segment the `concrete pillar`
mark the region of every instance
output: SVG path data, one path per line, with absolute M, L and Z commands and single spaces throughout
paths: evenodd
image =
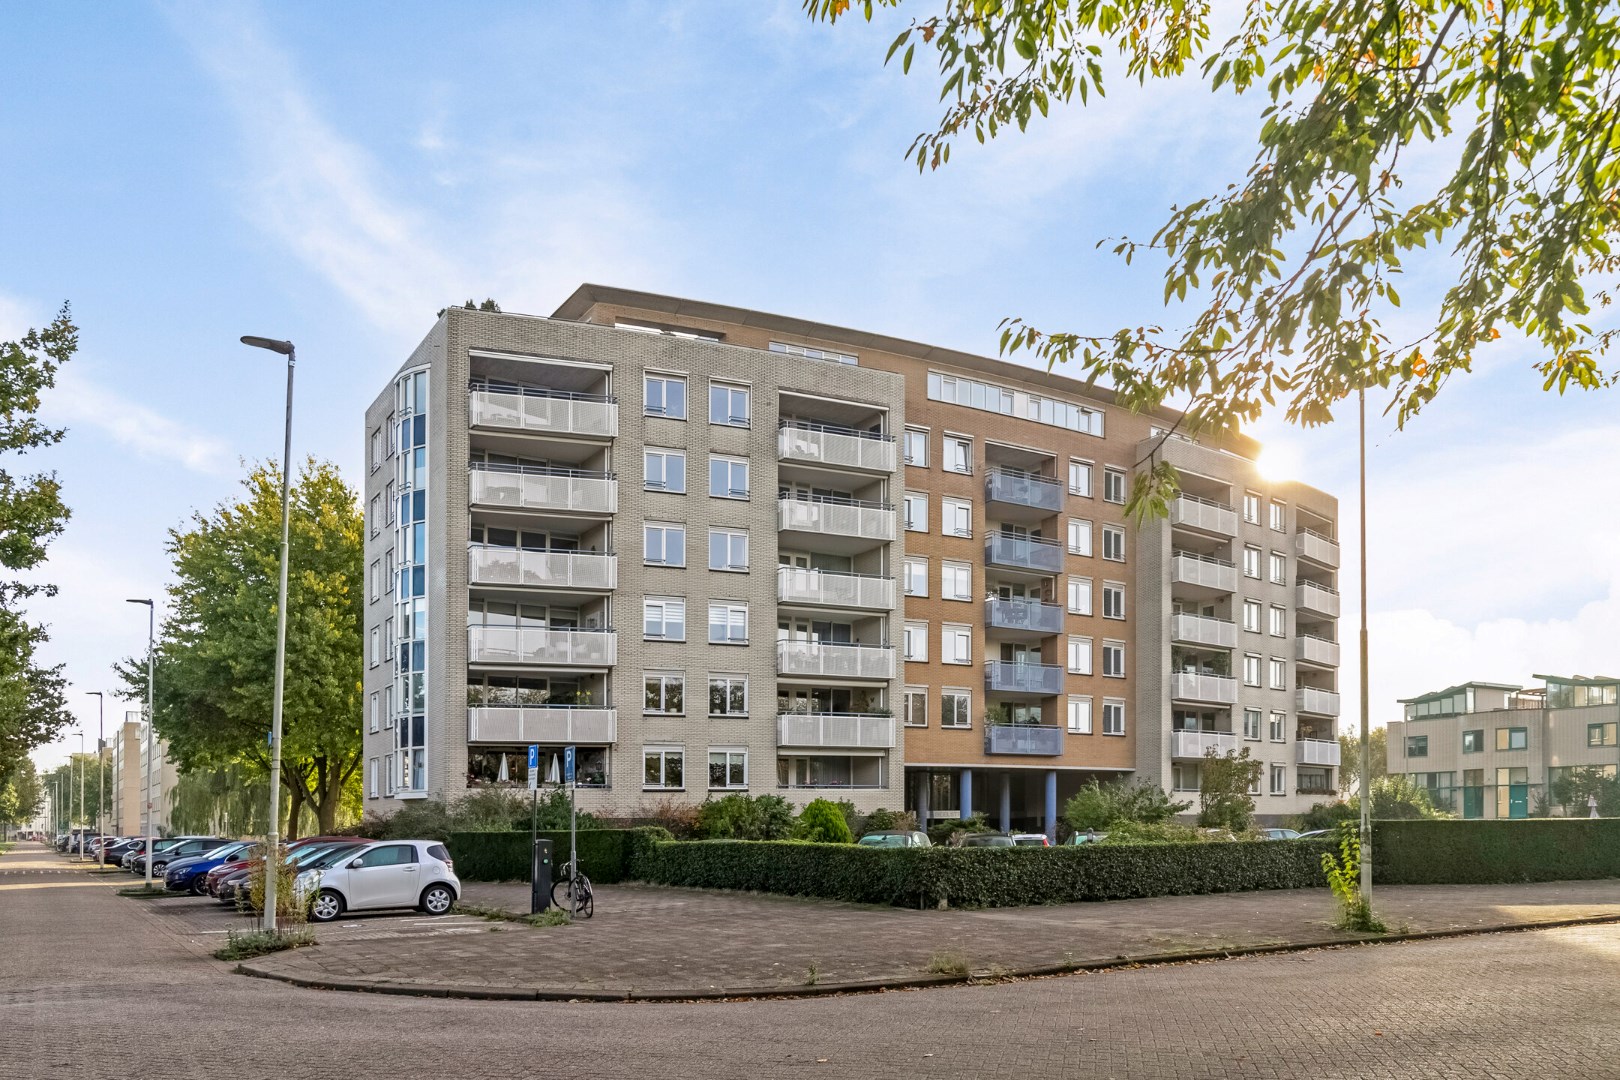
M 1055 844 L 1057 840 L 1057 770 L 1049 770 L 1045 775 L 1045 829 L 1049 842 Z
M 915 775 L 920 782 L 917 789 L 916 810 L 919 828 L 924 830 L 928 829 L 931 795 L 931 774 L 925 770 Z
M 1004 833 L 1010 831 L 1011 794 L 1011 773 L 1003 773 L 1001 777 L 999 817 L 999 828 Z
M 964 768 L 959 771 L 959 816 L 961 820 L 966 820 L 972 815 L 972 769 Z

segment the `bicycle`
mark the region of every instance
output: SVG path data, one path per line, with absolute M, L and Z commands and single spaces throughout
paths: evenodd
M 573 857 L 561 867 L 562 875 L 553 883 L 551 897 L 553 905 L 575 917 L 588 919 L 594 914 L 594 893 L 588 877 L 577 868 Z

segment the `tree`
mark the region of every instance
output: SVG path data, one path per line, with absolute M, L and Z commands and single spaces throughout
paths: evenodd
M 110 759 L 91 753 L 72 753 L 67 761 L 44 775 L 41 782 L 46 785 L 55 783 L 63 793 L 63 817 L 70 817 L 75 824 L 83 823 L 93 828 L 102 822 L 100 814 L 103 801 L 110 806 L 112 799 L 112 771 Z M 81 767 L 83 772 L 82 800 L 80 782 Z M 98 786 L 98 770 L 101 782 Z
M 1258 787 L 1264 771 L 1264 763 L 1251 759 L 1248 746 L 1235 753 L 1218 754 L 1212 746 L 1205 753 L 1199 772 L 1200 806 L 1198 826 L 1210 828 L 1225 828 L 1237 832 L 1247 831 L 1253 824 L 1254 804 L 1251 792 Z
M 844 814 L 839 805 L 831 801 L 818 798 L 807 804 L 796 822 L 793 834 L 794 838 L 814 842 L 847 844 L 853 842 L 854 837 Z
M 1396 422 L 1404 426 L 1456 374 L 1470 371 L 1480 348 L 1511 328 L 1528 338 L 1546 389 L 1607 387 L 1616 376 L 1600 366 L 1617 329 L 1593 329 L 1588 310 L 1612 302 L 1620 258 L 1609 249 L 1620 218 L 1620 142 L 1613 137 L 1620 76 L 1620 16 L 1614 6 L 1575 0 L 1358 0 L 1335 5 L 1267 0 L 1245 6 L 1237 30 L 1222 46 L 1211 45 L 1210 6 L 1175 0 L 932 0 L 895 39 L 889 53 L 909 72 L 918 45 L 935 50 L 944 112 L 936 130 L 918 135 L 909 152 L 921 170 L 946 164 L 953 141 L 971 134 L 981 143 L 1062 103 L 1103 95 L 1106 58 L 1117 55 L 1128 80 L 1199 78 L 1214 91 L 1262 95 L 1254 166 L 1213 194 L 1176 207 L 1149 242 L 1120 238 L 1113 249 L 1127 261 L 1148 253 L 1163 259 L 1165 322 L 1093 333 L 1045 332 L 1015 317 L 1003 323 L 1002 350 L 1027 349 L 1050 364 L 1075 362 L 1087 380 L 1107 379 L 1130 409 L 1186 402 L 1177 426 L 1194 433 L 1234 429 L 1281 400 L 1290 422 L 1328 423 L 1335 404 L 1359 388 L 1387 388 Z M 1402 302 L 1394 284 L 1406 260 L 1427 258 L 1449 284 L 1409 335 L 1383 326 Z M 1162 512 L 1176 474 L 1160 460 L 1137 474 L 1130 503 L 1136 513 Z M 804 0 L 811 19 L 833 22 L 850 11 L 851 0 Z M 866 18 L 904 0 L 860 0 Z
M 1435 806 L 1427 788 L 1420 786 L 1406 776 L 1383 776 L 1374 779 L 1370 785 L 1373 799 L 1371 817 L 1375 820 L 1405 820 L 1425 818 L 1448 818 L 1454 815 Z M 1301 828 L 1313 830 L 1331 828 L 1342 822 L 1360 820 L 1360 803 L 1358 795 L 1339 802 L 1316 804 L 1300 818 Z
M 241 500 L 193 517 L 186 528 L 171 529 L 168 546 L 175 576 L 157 647 L 155 725 L 181 772 L 235 768 L 249 783 L 268 773 L 268 737 L 272 714 L 281 514 L 279 469 L 261 464 L 246 476 Z M 362 676 L 363 520 L 357 499 L 332 464 L 310 461 L 302 469 L 291 492 L 291 533 L 282 763 L 288 794 L 286 837 L 296 838 L 302 808 L 308 804 L 322 833 L 334 829 L 345 792 L 361 765 Z M 117 668 L 133 695 L 144 695 L 145 664 L 135 657 Z
M 782 796 L 770 795 L 750 796 L 744 793 L 733 793 L 718 799 L 707 800 L 700 806 L 696 828 L 699 836 L 706 839 L 771 840 L 787 839 L 794 829 L 794 815 L 791 807 Z
M 1603 817 L 1620 817 L 1620 781 L 1606 775 L 1601 769 L 1594 767 L 1575 767 L 1564 770 L 1548 785 L 1547 802 L 1560 807 L 1566 816 L 1587 816 L 1589 812 L 1588 798 L 1596 798 L 1598 814 Z
M 1066 802 L 1061 815 L 1067 827 L 1076 832 L 1105 831 L 1121 822 L 1160 824 L 1191 808 L 1191 802 L 1175 802 L 1157 785 L 1143 781 L 1131 784 L 1122 779 L 1102 783 L 1094 777 Z
M 0 826 L 14 828 L 27 824 L 42 809 L 44 801 L 44 789 L 31 758 L 24 758 L 6 781 L 0 784 Z
M 1346 791 L 1353 787 L 1359 787 L 1361 756 L 1360 736 L 1359 731 L 1341 733 L 1338 737 L 1341 750 L 1340 776 L 1342 789 Z M 1370 778 L 1375 782 L 1388 774 L 1387 741 L 1388 729 L 1381 727 L 1369 729 Z

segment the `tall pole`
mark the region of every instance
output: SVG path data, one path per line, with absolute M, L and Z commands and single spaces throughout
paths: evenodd
M 84 861 L 88 855 L 85 849 L 85 828 L 88 816 L 85 801 L 85 735 L 82 729 L 79 735 L 81 742 L 81 750 L 79 760 L 79 795 L 80 817 L 79 856 L 80 861 Z
M 1359 470 L 1360 622 L 1359 645 L 1360 719 L 1360 886 L 1362 902 L 1370 906 L 1372 895 L 1372 858 L 1369 711 L 1367 563 L 1366 431 L 1365 388 L 1358 388 L 1359 423 Z
M 104 828 L 105 810 L 104 715 L 104 691 L 92 691 L 88 693 L 98 697 L 98 803 L 97 830 L 100 835 L 100 842 L 98 846 L 98 857 L 102 870 L 106 867 L 106 837 Z
M 155 602 L 151 599 L 131 599 L 126 602 L 147 606 L 149 613 L 149 630 L 145 740 L 145 758 L 143 799 L 145 819 L 145 885 L 149 889 L 152 883 L 151 869 L 155 831 L 152 810 L 152 766 L 154 754 L 154 716 L 155 640 Z

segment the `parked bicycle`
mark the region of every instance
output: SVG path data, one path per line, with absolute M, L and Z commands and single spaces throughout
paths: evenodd
M 561 868 L 561 875 L 553 884 L 551 896 L 553 905 L 578 918 L 590 918 L 594 911 L 594 894 L 589 878 L 577 868 L 575 860 L 572 856 Z

